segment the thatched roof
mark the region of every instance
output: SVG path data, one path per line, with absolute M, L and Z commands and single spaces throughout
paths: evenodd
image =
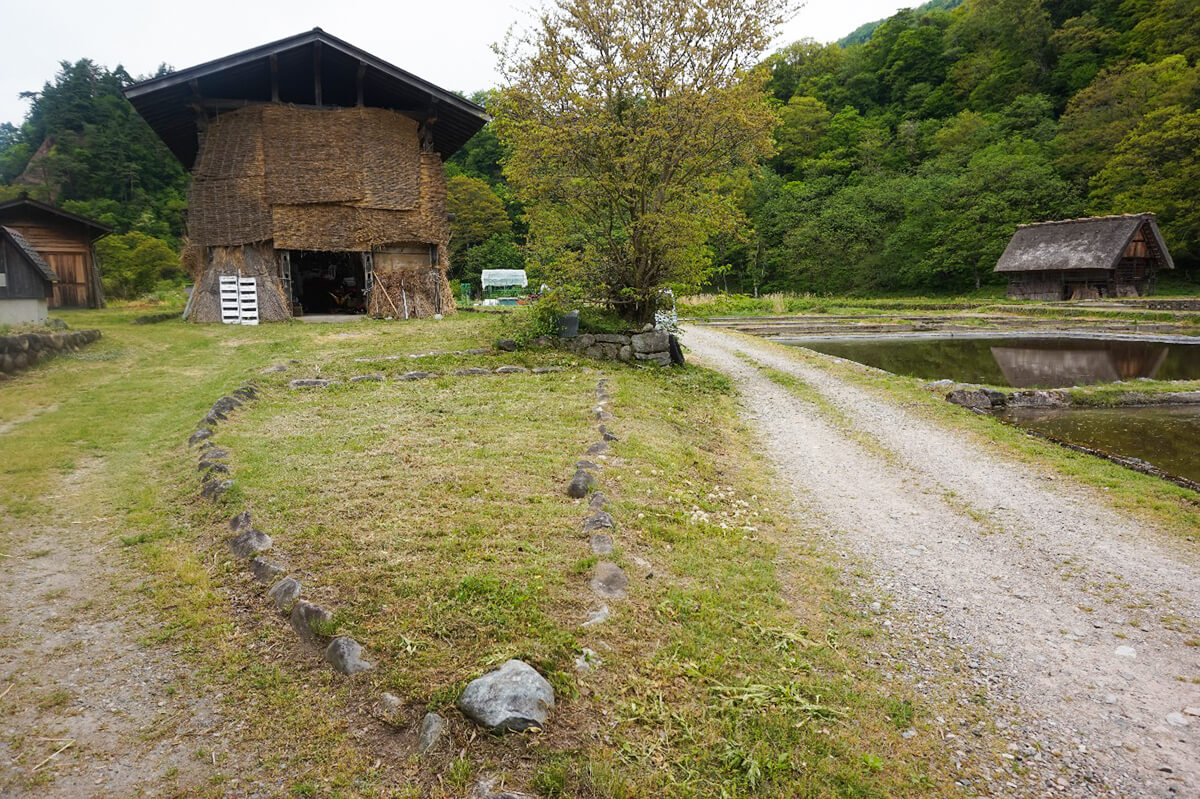
M 16 219 L 31 216 L 73 223 L 85 229 L 90 239 L 95 240 L 112 232 L 112 228 L 94 220 L 30 198 L 23 194 L 18 198 L 0 203 L 0 223 L 9 222 Z
M 59 283 L 59 278 L 32 245 L 18 232 L 11 228 L 0 226 L 0 234 L 11 241 L 24 256 L 30 265 L 46 280 L 51 283 Z
M 445 160 L 489 121 L 486 112 L 475 104 L 403 70 L 315 27 L 307 32 L 129 86 L 123 93 L 183 164 L 191 170 L 198 152 L 197 111 L 217 113 L 255 104 L 280 103 L 301 106 L 386 108 L 431 124 L 433 147 Z
M 1002 273 L 1056 270 L 1115 269 L 1132 239 L 1145 226 L 1150 234 L 1146 237 L 1156 252 L 1160 268 L 1175 268 L 1152 213 L 1131 215 L 1120 215 L 1047 222 L 1019 226 L 994 270 Z

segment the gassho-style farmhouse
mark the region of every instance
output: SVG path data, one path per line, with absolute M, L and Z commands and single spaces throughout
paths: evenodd
M 231 312 L 221 290 L 237 278 L 256 295 L 256 319 L 277 322 L 301 313 L 361 312 L 395 318 L 425 317 L 455 309 L 447 279 L 449 230 L 443 162 L 488 121 L 484 109 L 317 29 L 127 87 L 126 97 L 192 174 L 184 262 L 196 282 L 185 316 L 197 322 L 217 322 Z

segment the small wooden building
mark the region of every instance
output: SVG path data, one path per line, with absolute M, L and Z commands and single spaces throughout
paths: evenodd
M 194 176 L 188 198 L 188 247 L 183 257 L 196 281 L 187 316 L 197 322 L 222 319 L 221 278 L 254 278 L 259 320 L 283 320 L 297 313 L 367 313 L 404 318 L 452 312 L 455 303 L 446 279 L 449 232 L 443 162 L 488 121 L 481 108 L 318 29 L 127 87 L 126 97 Z
M 0 324 L 12 325 L 45 323 L 48 316 L 48 305 L 54 294 L 54 289 L 59 279 L 53 270 L 26 239 L 14 229 L 0 225 Z
M 0 203 L 0 224 L 18 232 L 36 251 L 58 278 L 49 302 L 49 308 L 101 308 L 105 306 L 103 289 L 93 245 L 96 240 L 111 232 L 111 228 L 93 220 L 24 196 L 17 199 Z
M 994 270 L 1009 277 L 1009 297 L 1015 299 L 1056 300 L 1138 297 L 1152 293 L 1157 272 L 1162 269 L 1173 269 L 1174 265 L 1152 213 L 1144 213 L 1036 223 L 1019 227 Z

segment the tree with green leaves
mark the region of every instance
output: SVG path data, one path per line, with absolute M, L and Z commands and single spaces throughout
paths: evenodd
M 509 43 L 500 55 L 506 84 L 495 105 L 497 132 L 510 153 L 504 174 L 527 209 L 530 250 L 552 276 L 606 302 L 631 321 L 652 317 L 662 288 L 674 285 L 690 290 L 699 286 L 713 267 L 707 243 L 714 234 L 735 232 L 746 221 L 734 197 L 720 190 L 726 175 L 748 169 L 772 151 L 771 135 L 778 118 L 763 92 L 768 72 L 756 62 L 790 9 L 790 0 L 556 0 L 526 35 Z
M 95 249 L 106 294 L 111 298 L 132 299 L 152 290 L 158 281 L 183 277 L 179 257 L 163 240 L 135 231 L 127 233 L 106 236 L 96 242 Z

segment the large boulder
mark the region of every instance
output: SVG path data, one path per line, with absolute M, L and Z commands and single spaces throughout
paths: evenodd
M 481 726 L 494 731 L 522 731 L 532 728 L 543 728 L 549 712 L 555 705 L 554 692 L 549 682 L 532 667 L 522 661 L 513 659 L 506 662 L 499 668 L 472 681 L 463 692 L 458 701 L 458 707 L 468 718 Z
M 663 330 L 652 330 L 648 332 L 638 334 L 631 337 L 631 343 L 635 354 L 642 354 L 668 352 L 669 348 L 669 334 Z

